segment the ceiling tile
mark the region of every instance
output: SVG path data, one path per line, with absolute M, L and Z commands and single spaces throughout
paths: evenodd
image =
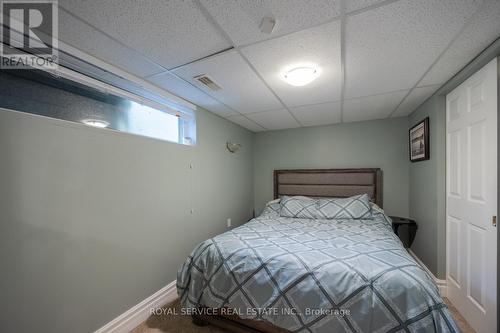
M 281 110 L 276 110 L 267 112 L 248 114 L 247 117 L 254 121 L 266 129 L 271 130 L 290 128 L 295 128 L 300 126 L 297 122 L 288 111 L 284 109 L 279 109 Z
M 237 52 L 233 50 L 195 62 L 177 69 L 174 72 L 181 77 L 197 86 L 225 104 L 242 113 L 246 113 L 257 112 L 281 108 L 282 104 L 278 100 L 269 90 L 260 79 Z M 206 74 L 216 83 L 223 88 L 221 90 L 213 91 L 192 78 L 202 74 Z
M 346 98 L 365 96 L 413 87 L 447 45 L 460 30 L 471 15 L 477 8 L 479 2 L 472 0 L 457 1 L 453 0 L 401 0 L 376 9 L 361 13 L 347 18 L 346 33 Z
M 237 113 L 203 92 L 184 81 L 167 72 L 146 79 L 154 84 L 195 104 L 221 116 L 226 117 Z
M 399 91 L 386 94 L 372 96 L 353 99 L 344 101 L 343 114 L 343 121 L 346 122 L 362 121 L 387 118 L 390 115 L 408 92 L 409 91 Z
M 203 5 L 220 25 L 225 30 L 236 45 L 242 45 L 264 40 L 273 37 L 307 28 L 329 20 L 338 16 L 339 12 L 339 4 L 340 0 L 315 0 L 311 1 L 295 0 L 269 0 L 265 1 L 261 0 L 238 0 L 234 1 L 220 0 L 201 0 Z M 262 33 L 259 28 L 263 18 L 268 16 L 274 17 L 276 22 L 273 32 L 269 34 Z
M 303 126 L 315 126 L 331 124 L 337 123 L 341 121 L 341 102 L 334 102 L 332 103 L 327 103 L 311 105 L 307 105 L 298 107 L 290 108 L 290 110 Z
M 259 132 L 265 130 L 261 126 L 250 120 L 244 116 L 240 115 L 234 115 L 236 116 L 231 116 L 227 118 L 228 120 L 237 124 L 253 132 Z
M 66 0 L 59 2 L 60 6 L 123 43 L 146 55 L 159 64 L 168 68 L 172 68 L 217 52 L 227 48 L 231 46 L 207 19 L 193 1 L 175 1 L 153 0 L 146 1 L 120 0 L 92 1 Z M 70 26 L 69 29 L 76 30 L 72 33 L 78 33 L 77 29 Z M 123 52 L 120 56 L 127 56 Z
M 269 41 L 258 43 L 242 49 L 243 53 L 255 67 L 261 75 L 287 106 L 296 106 L 336 101 L 340 100 L 340 88 L 341 84 L 340 75 L 340 22 L 333 22 L 328 24 L 302 31 Z M 316 80 L 305 86 L 299 87 L 291 86 L 282 79 L 284 73 L 291 68 L 310 65 L 313 64 L 319 66 L 321 74 Z
M 431 85 L 433 86 L 418 87 L 412 90 L 408 96 L 404 100 L 392 116 L 393 117 L 399 117 L 406 116 L 413 112 L 413 111 L 425 101 L 438 89 L 439 89 L 440 85 Z
M 424 85 L 443 83 L 448 80 L 483 50 L 500 36 L 500 1 L 496 0 L 488 0 L 483 4 L 479 10 L 473 17 L 470 23 L 463 32 L 425 76 L 419 84 Z
M 135 75 L 142 77 L 160 72 L 165 69 L 156 64 L 132 49 L 127 47 L 103 34 L 81 20 L 63 10 L 59 10 L 59 39 L 63 42 L 84 52 Z
M 348 13 L 357 10 L 361 9 L 374 5 L 375 5 L 383 2 L 387 0 L 347 0 L 345 6 L 347 14 Z

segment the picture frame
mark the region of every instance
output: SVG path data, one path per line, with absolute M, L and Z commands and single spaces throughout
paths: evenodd
M 414 126 L 409 130 L 409 157 L 411 162 L 416 162 L 430 159 L 429 134 L 429 117 L 427 117 L 421 121 Z

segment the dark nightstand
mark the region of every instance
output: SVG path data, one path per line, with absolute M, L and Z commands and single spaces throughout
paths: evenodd
M 394 216 L 390 216 L 392 223 L 392 227 L 394 232 L 400 239 L 406 248 L 410 247 L 414 240 L 418 226 L 414 220 L 407 218 L 400 217 Z

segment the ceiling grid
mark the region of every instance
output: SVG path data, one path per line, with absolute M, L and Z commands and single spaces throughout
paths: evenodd
M 163 70 L 156 73 L 145 76 L 142 78 L 148 79 L 153 78 L 159 75 L 167 73 L 180 80 L 187 84 L 208 97 L 217 100 L 217 102 L 223 105 L 227 108 L 231 110 L 236 114 L 244 117 L 250 122 L 255 124 L 259 128 L 266 131 L 266 128 L 257 123 L 250 119 L 245 116 L 238 111 L 218 100 L 190 82 L 180 77 L 169 69 L 157 63 L 152 60 L 146 55 L 134 49 L 123 43 L 119 40 L 91 24 L 81 17 L 77 16 L 67 9 L 61 6 L 58 7 L 76 19 L 81 21 L 107 37 L 117 43 L 129 49 L 133 52 L 140 53 L 143 58 L 154 63 Z M 227 51 L 227 50 L 220 51 L 202 58 L 202 59 L 209 58 L 216 55 L 221 53 Z M 184 66 L 187 64 L 183 64 L 175 67 L 175 68 L 179 68 Z M 189 63 L 192 63 L 200 60 L 201 59 L 197 59 Z
M 392 116 L 405 101 L 408 97 L 419 85 L 419 84 L 424 78 L 438 62 L 443 56 L 446 52 L 453 44 L 470 24 L 473 20 L 475 14 L 479 12 L 481 7 L 478 7 L 474 13 L 450 41 L 439 55 L 430 66 L 422 75 L 410 90 L 404 97 L 394 110 L 390 113 L 388 117 L 392 117 Z
M 285 110 L 287 110 L 295 121 L 296 121 L 299 126 L 303 126 L 300 123 L 277 94 L 274 91 L 262 77 L 259 73 L 251 63 L 245 56 L 241 51 L 240 47 L 234 44 L 233 40 L 230 37 L 222 28 L 212 16 L 208 11 L 201 3 L 199 0 L 194 0 L 202 12 L 207 18 L 217 29 L 224 37 L 227 41 L 231 43 L 233 47 L 239 55 L 247 64 L 251 68 L 254 73 L 269 90 L 281 104 Z M 262 127 L 266 128 L 266 126 L 258 123 L 259 122 L 254 121 Z
M 158 86 L 253 131 L 323 125 L 335 123 L 406 116 L 426 99 L 455 73 L 500 35 L 500 2 L 496 0 L 466 0 L 459 2 L 448 0 L 314 0 L 306 3 L 298 0 L 268 0 L 257 2 L 250 0 L 236 0 L 229 2 L 214 0 L 171 1 L 151 0 L 143 2 L 112 0 L 87 5 L 77 0 L 66 0 L 61 7 L 60 40 Z M 278 70 L 296 57 L 299 61 L 310 58 L 321 68 L 321 75 L 311 84 L 300 88 L 287 86 Z M 192 78 L 205 73 L 223 89 L 211 92 Z M 276 26 L 271 34 L 264 34 L 258 28 L 262 17 L 275 16 Z M 127 15 L 128 24 L 109 18 Z M 149 13 L 147 24 L 143 22 L 145 13 Z M 133 38 L 142 34 L 149 38 Z

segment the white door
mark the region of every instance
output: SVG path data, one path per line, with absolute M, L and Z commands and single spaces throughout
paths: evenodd
M 473 328 L 479 333 L 486 332 L 490 333 L 497 332 L 496 324 L 497 294 L 497 232 L 492 220 L 497 212 L 497 60 L 496 58 L 446 96 L 447 170 L 447 206 L 446 210 L 447 228 L 447 274 L 448 296 L 450 300 Z

